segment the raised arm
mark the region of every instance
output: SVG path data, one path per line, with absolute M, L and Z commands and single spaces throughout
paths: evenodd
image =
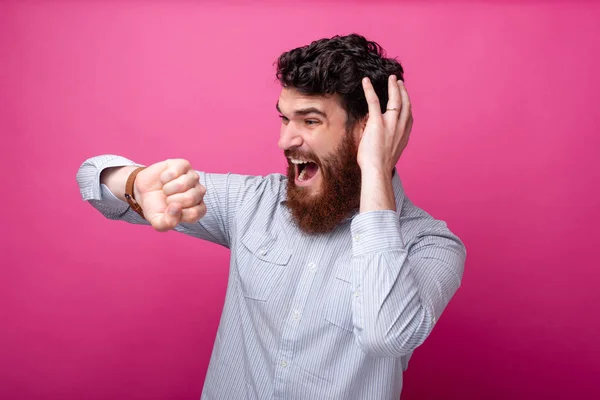
M 354 331 L 359 345 L 368 354 L 385 357 L 398 357 L 410 353 L 425 340 L 460 285 L 463 273 L 466 253 L 462 242 L 447 229 L 446 225 L 417 210 L 407 199 L 403 203 L 402 208 L 397 210 L 391 174 L 408 141 L 413 121 L 408 94 L 403 84 L 393 76 L 389 79 L 389 100 L 383 115 L 378 98 L 369 80 L 365 79 L 362 84 L 369 107 L 369 115 L 358 150 L 358 161 L 361 168 L 362 178 L 360 213 L 352 222 L 353 247 L 352 270 Z M 404 236 L 407 232 L 414 239 L 405 244 Z
M 229 247 L 236 213 L 245 198 L 261 188 L 263 178 L 231 174 L 211 174 L 195 171 L 186 160 L 168 160 L 150 165 L 137 174 L 134 183 L 134 197 L 142 209 L 144 218 L 131 209 L 125 198 L 125 184 L 132 171 L 140 166 L 134 162 L 116 155 L 103 155 L 88 159 L 80 167 L 77 173 L 77 180 L 83 200 L 87 201 L 107 218 L 131 223 L 152 225 L 158 231 L 173 229 L 180 232 Z

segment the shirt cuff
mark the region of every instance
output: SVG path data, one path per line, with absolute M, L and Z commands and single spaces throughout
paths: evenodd
M 132 161 L 123 157 L 112 155 L 104 155 L 100 156 L 94 157 L 85 161 L 80 168 L 77 174 L 77 179 L 80 189 L 82 199 L 86 201 L 93 200 L 103 200 L 102 195 L 102 190 L 100 186 L 100 177 L 103 170 L 107 168 L 138 165 Z
M 371 211 L 357 215 L 353 220 L 351 224 L 351 231 L 353 242 L 353 256 L 360 256 L 375 252 L 380 252 L 388 250 L 399 250 L 404 249 L 404 242 L 401 234 L 399 218 L 398 214 L 394 211 L 390 210 L 380 210 L 376 211 Z

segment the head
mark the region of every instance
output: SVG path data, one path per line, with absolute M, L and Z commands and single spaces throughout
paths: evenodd
M 288 161 L 287 205 L 300 228 L 307 233 L 324 233 L 330 231 L 360 207 L 361 172 L 356 158 L 358 147 L 367 118 L 368 108 L 361 82 L 362 78 L 369 77 L 378 96 L 384 113 L 388 97 L 387 88 L 388 77 L 393 74 L 403 80 L 403 67 L 394 59 L 386 58 L 383 49 L 376 43 L 355 34 L 314 41 L 309 45 L 293 49 L 282 54 L 277 61 L 277 77 L 283 87 L 277 105 L 282 121 L 279 144 Z

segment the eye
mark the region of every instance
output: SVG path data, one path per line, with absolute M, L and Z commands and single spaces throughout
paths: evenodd
M 279 117 L 282 121 L 282 123 L 287 125 L 287 124 L 289 121 L 290 120 L 286 117 L 282 115 L 279 115 Z
M 313 126 L 319 124 L 320 122 L 319 120 L 307 119 L 309 120 L 305 120 L 305 124 L 309 126 Z

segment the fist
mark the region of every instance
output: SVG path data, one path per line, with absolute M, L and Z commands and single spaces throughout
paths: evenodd
M 187 160 L 177 159 L 170 159 L 149 166 L 137 174 L 134 185 L 134 194 L 144 213 L 146 220 L 158 231 L 163 232 L 174 228 L 181 222 L 196 223 L 206 214 L 206 206 L 203 201 L 206 190 L 200 183 L 198 174 Z

